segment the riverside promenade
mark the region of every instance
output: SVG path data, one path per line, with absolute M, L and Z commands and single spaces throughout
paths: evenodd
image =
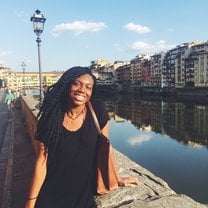
M 4 91 L 0 89 L 0 143 L 0 204 L 0 208 L 24 208 L 24 203 L 27 196 L 28 189 L 31 175 L 35 158 L 35 152 L 33 147 L 29 136 L 24 118 L 20 108 L 13 110 L 9 111 L 5 103 L 4 104 L 5 95 Z
M 4 103 L 4 92 L 0 90 L 0 121 L 1 135 L 0 139 L 1 143 L 0 156 L 0 208 L 24 208 L 24 203 L 26 198 L 35 157 L 35 146 L 34 135 L 37 119 L 36 120 L 37 111 L 35 108 L 37 102 L 30 97 L 25 96 L 21 98 L 21 108 L 9 112 Z M 140 184 L 134 187 L 121 188 L 107 195 L 95 197 L 99 208 L 104 208 L 152 208 L 208 208 L 208 205 L 201 204 L 184 195 L 179 195 L 170 188 L 167 183 L 139 165 L 135 163 L 119 152 L 115 150 L 116 160 L 120 175 L 125 176 L 129 176 L 129 175 L 138 177 Z

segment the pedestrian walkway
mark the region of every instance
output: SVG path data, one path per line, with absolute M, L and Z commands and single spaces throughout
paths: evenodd
M 15 109 L 15 111 L 10 111 L 6 129 L 0 154 L 0 179 L 1 183 L 0 194 L 0 208 L 23 208 L 28 191 L 31 176 L 35 157 L 35 153 L 28 134 L 27 129 L 24 118 L 22 114 L 20 109 Z

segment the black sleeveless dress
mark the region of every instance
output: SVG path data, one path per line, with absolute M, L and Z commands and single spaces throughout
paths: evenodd
M 56 153 L 54 158 L 52 164 L 48 166 L 46 178 L 42 186 L 38 197 L 36 203 L 35 208 L 93 208 L 97 206 L 94 201 L 93 188 L 93 178 L 95 181 L 95 163 L 96 159 L 95 157 L 96 153 L 98 133 L 92 116 L 90 111 L 87 107 L 87 112 L 85 120 L 81 128 L 76 131 L 69 131 L 63 127 L 63 136 L 60 141 L 56 149 Z M 103 128 L 109 119 L 109 118 L 104 105 L 100 102 L 97 101 L 92 103 L 100 124 L 101 128 Z

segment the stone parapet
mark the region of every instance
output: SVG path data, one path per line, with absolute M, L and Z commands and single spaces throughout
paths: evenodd
M 109 194 L 96 197 L 97 204 L 99 205 L 99 208 L 116 208 L 120 207 L 125 208 L 207 208 L 208 205 L 204 205 L 197 202 L 185 195 L 178 194 L 170 188 L 166 182 L 160 178 L 156 176 L 146 169 L 137 164 L 121 153 L 115 150 L 116 161 L 120 176 L 133 176 L 138 177 L 139 181 L 138 185 L 134 187 L 122 187 L 115 191 Z
M 133 176 L 138 177 L 139 181 L 139 185 L 132 187 L 121 187 L 115 191 L 105 195 L 96 196 L 96 201 L 99 208 L 120 208 L 118 207 L 127 208 L 208 208 L 208 205 L 201 204 L 195 201 L 189 197 L 185 195 L 180 195 L 176 193 L 171 189 L 165 181 L 151 173 L 151 172 L 132 161 L 127 157 L 121 153 L 115 150 L 115 156 L 116 162 L 120 176 Z M 22 111 L 25 119 L 29 134 L 35 149 L 37 152 L 37 144 L 35 140 L 35 133 L 37 125 L 37 114 L 38 112 L 35 107 L 39 103 L 31 97 L 23 96 L 21 100 Z
M 37 152 L 37 141 L 35 139 L 35 134 L 37 127 L 37 119 L 38 109 L 35 107 L 38 103 L 39 102 L 31 97 L 27 96 L 22 96 L 20 100 L 21 104 L 22 113 L 23 113 L 27 127 L 29 135 L 31 139 L 31 141 L 35 149 L 36 154 Z

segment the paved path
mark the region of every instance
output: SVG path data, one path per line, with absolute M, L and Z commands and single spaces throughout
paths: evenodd
M 0 149 L 0 208 L 23 208 L 27 194 L 34 161 L 35 157 L 35 153 L 29 137 L 23 116 L 20 109 L 17 109 L 14 111 L 9 112 L 3 101 L 4 94 L 1 89 L 0 94 L 0 133 L 0 140 L 1 144 Z
M 7 124 L 9 115 L 9 111 L 8 111 L 7 107 L 4 102 L 6 94 L 4 91 L 5 90 L 0 89 L 0 151 L 1 149 L 4 137 L 5 131 Z
M 3 202 L 6 194 L 6 189 L 5 185 L 7 166 L 8 159 L 9 145 L 9 140 L 11 139 L 7 139 L 9 132 L 10 134 L 10 129 L 11 125 L 8 124 L 11 123 L 11 119 L 10 118 L 11 116 L 9 112 L 5 103 L 4 104 L 5 96 L 6 94 L 4 90 L 1 89 L 0 92 L 0 188 L 0 202 Z

